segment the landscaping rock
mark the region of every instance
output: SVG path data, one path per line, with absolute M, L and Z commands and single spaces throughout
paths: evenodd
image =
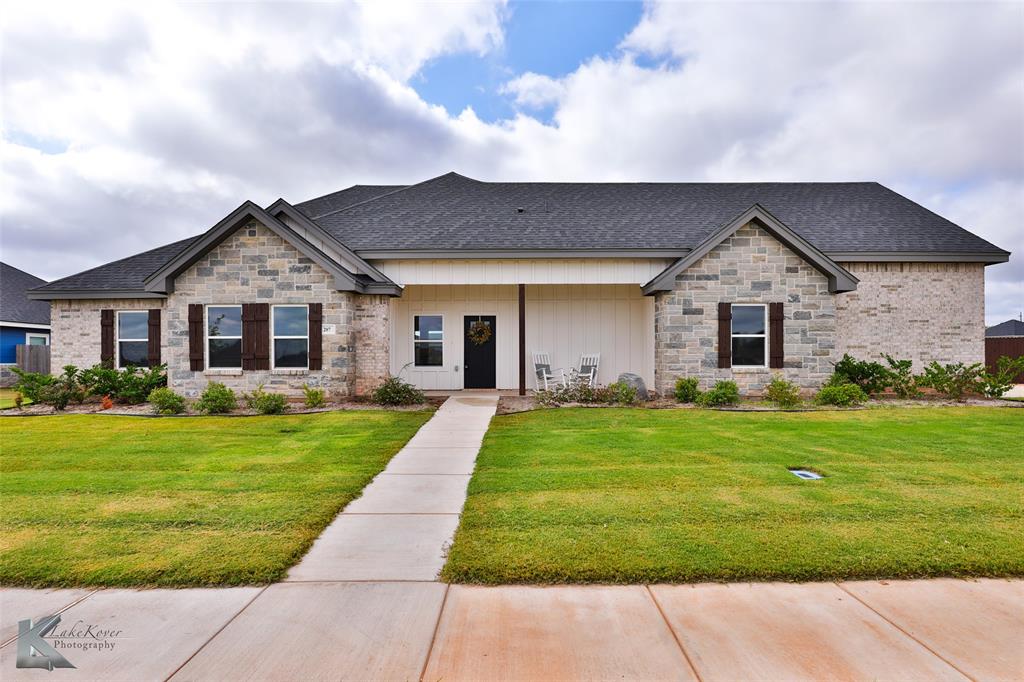
M 643 378 L 638 375 L 631 373 L 621 373 L 616 381 L 624 383 L 636 389 L 638 400 L 646 401 L 650 398 Z

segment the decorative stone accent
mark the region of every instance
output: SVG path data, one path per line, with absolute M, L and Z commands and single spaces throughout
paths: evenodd
M 699 377 L 702 389 L 710 388 L 717 380 L 730 379 L 735 380 L 744 394 L 758 394 L 776 372 L 808 391 L 818 388 L 832 372 L 836 342 L 835 296 L 829 292 L 827 278 L 760 227 L 748 223 L 676 278 L 674 291 L 655 294 L 655 362 L 656 390 L 663 395 L 671 394 L 677 376 Z M 717 368 L 718 302 L 766 304 L 772 302 L 784 302 L 784 368 Z
M 51 302 L 51 373 L 59 375 L 65 365 L 74 365 L 80 368 L 90 367 L 101 362 L 101 310 L 108 309 L 117 311 L 130 310 L 146 310 L 154 308 L 164 309 L 164 299 L 137 299 L 107 299 L 55 300 Z M 167 348 L 166 326 L 162 324 L 162 347 Z M 161 356 L 166 361 L 166 353 Z
M 969 364 L 984 361 L 984 265 L 979 263 L 842 263 L 841 265 L 861 280 L 856 291 L 836 295 L 837 355 L 845 353 L 862 360 L 881 360 L 881 353 L 888 353 L 896 358 L 913 360 L 915 372 L 934 360 L 942 363 L 963 362 Z
M 636 390 L 638 399 L 644 401 L 649 399 L 648 391 L 645 383 L 642 377 L 633 373 L 620 373 L 617 379 L 617 382 L 626 384 Z

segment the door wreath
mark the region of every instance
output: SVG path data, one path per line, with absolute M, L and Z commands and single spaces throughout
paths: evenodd
M 489 323 L 479 320 L 471 323 L 467 332 L 467 338 L 476 345 L 484 345 L 491 339 L 492 333 Z

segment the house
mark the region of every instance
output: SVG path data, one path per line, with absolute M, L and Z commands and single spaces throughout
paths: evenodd
M 1019 338 L 1024 337 L 1024 321 L 1016 319 L 1010 319 L 998 324 L 986 328 L 985 335 L 986 339 L 991 338 Z
M 53 366 L 110 362 L 119 366 L 167 363 L 171 388 L 195 396 L 212 379 L 244 391 L 258 386 L 294 394 L 305 384 L 324 386 L 340 394 L 366 393 L 391 373 L 425 389 L 533 389 L 532 352 L 547 351 L 556 366 L 571 367 L 584 352 L 601 353 L 599 381 L 608 384 L 624 371 L 637 373 L 659 392 L 670 391 L 677 376 L 698 376 L 705 387 L 720 379 L 735 379 L 745 392 L 758 392 L 776 371 L 809 390 L 821 385 L 842 353 L 873 359 L 885 352 L 921 363 L 982 360 L 984 353 L 984 267 L 1009 260 L 1008 253 L 877 183 L 486 183 L 451 173 L 409 186 L 355 186 L 292 206 L 281 198 L 264 208 L 248 200 L 204 233 L 37 287 L 29 296 L 53 304 Z
M 42 300 L 30 300 L 27 294 L 27 290 L 46 284 L 46 281 L 0 261 L 0 386 L 10 386 L 17 378 L 11 370 L 16 364 L 16 349 L 18 345 L 48 345 L 50 340 L 50 305 Z
M 985 334 L 985 363 L 988 371 L 996 371 L 999 358 L 1004 356 L 1015 358 L 1024 356 L 1024 321 L 1017 319 L 1010 319 L 987 328 Z M 1013 381 L 1017 384 L 1024 384 L 1024 373 L 1016 376 Z

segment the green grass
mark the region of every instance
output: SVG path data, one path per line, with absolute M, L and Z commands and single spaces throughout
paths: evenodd
M 0 584 L 31 586 L 178 586 L 264 583 L 280 579 L 342 507 L 353 499 L 428 418 L 431 412 L 353 411 L 275 417 L 158 419 L 91 415 L 0 418 Z
M 1024 575 L 1024 411 L 1007 408 L 898 408 L 850 412 L 776 413 L 732 413 L 690 410 L 558 409 L 496 417 L 483 443 L 460 528 L 442 576 L 452 582 L 507 583 L 607 582 L 614 583 L 756 580 L 825 580 L 845 578 Z M 787 471 L 787 467 L 810 467 L 828 476 L 821 481 L 802 481 Z
M 0 409 L 4 409 L 13 408 L 15 405 L 15 397 L 18 391 L 8 388 L 0 388 Z M 23 405 L 28 405 L 32 403 L 32 401 L 24 398 Z

